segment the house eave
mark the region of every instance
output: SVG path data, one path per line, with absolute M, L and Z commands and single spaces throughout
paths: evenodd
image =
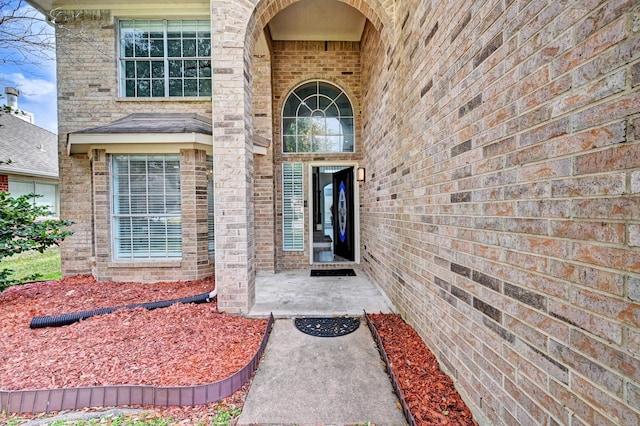
M 12 175 L 28 177 L 41 178 L 53 179 L 55 180 L 59 179 L 58 174 L 31 170 L 27 169 L 11 168 L 2 167 L 0 170 L 0 174 L 7 175 Z
M 105 149 L 108 153 L 129 152 L 134 152 L 140 149 L 145 152 L 178 153 L 180 149 L 193 148 L 204 150 L 211 154 L 213 149 L 212 136 L 200 133 L 122 133 L 118 134 L 110 133 L 73 133 L 68 135 L 67 155 L 88 154 L 94 149 Z

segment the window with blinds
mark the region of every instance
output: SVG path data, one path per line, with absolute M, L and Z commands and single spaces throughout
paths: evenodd
M 174 258 L 182 256 L 181 203 L 180 182 L 180 156 L 160 155 L 118 155 L 112 157 L 112 218 L 114 242 L 114 258 L 119 259 L 145 259 Z
M 288 251 L 293 251 L 304 250 L 304 210 L 303 163 L 282 163 L 282 169 L 283 177 L 282 181 L 283 189 L 283 250 Z
M 206 160 L 207 174 L 207 214 L 208 222 L 207 220 L 208 228 L 208 252 L 210 257 L 214 255 L 215 251 L 215 242 L 214 207 L 214 191 L 213 168 L 213 157 L 208 155 Z

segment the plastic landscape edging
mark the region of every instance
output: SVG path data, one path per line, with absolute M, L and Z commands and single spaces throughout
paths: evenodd
M 151 302 L 104 308 L 54 316 L 43 316 L 31 318 L 30 326 L 31 329 L 50 327 L 58 327 L 72 324 L 96 315 L 104 315 L 122 309 L 132 309 L 140 307 L 150 310 L 161 308 L 165 308 L 177 303 L 206 303 L 211 302 L 210 293 L 204 293 L 199 295 L 163 301 Z
M 407 404 L 396 376 L 391 367 L 387 354 L 385 350 L 380 336 L 374 324 L 370 320 L 365 310 L 364 315 L 368 326 L 373 336 L 379 351 L 385 363 L 387 372 L 391 379 L 392 385 L 401 405 L 405 418 L 410 426 L 416 426 L 416 421 Z
M 154 406 L 191 406 L 205 404 L 218 401 L 231 395 L 242 387 L 249 379 L 257 368 L 261 357 L 266 347 L 274 321 L 274 315 L 270 313 L 265 332 L 257 351 L 249 362 L 237 372 L 226 378 L 209 384 L 190 386 L 160 387 L 145 385 L 122 385 L 87 387 L 29 390 L 12 390 L 8 391 L 0 390 L 0 411 L 17 414 L 73 410 L 91 407 L 98 407 L 131 405 Z

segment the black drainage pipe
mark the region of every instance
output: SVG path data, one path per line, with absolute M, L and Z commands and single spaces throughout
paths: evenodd
M 132 309 L 140 307 L 150 310 L 167 307 L 177 303 L 195 303 L 197 304 L 211 302 L 210 292 L 198 295 L 182 298 L 163 301 L 135 304 L 123 306 L 111 307 L 56 316 L 48 316 L 34 317 L 29 324 L 31 329 L 50 327 L 58 327 L 72 324 L 81 320 L 84 320 L 93 316 L 98 315 L 108 314 L 120 309 Z

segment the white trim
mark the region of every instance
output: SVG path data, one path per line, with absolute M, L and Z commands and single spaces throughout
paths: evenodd
M 155 153 L 158 145 L 162 145 L 177 144 L 174 148 L 175 152 L 179 152 L 180 149 L 184 149 L 186 144 L 203 145 L 205 149 L 212 150 L 213 140 L 212 135 L 207 135 L 193 132 L 191 133 L 78 133 L 72 133 L 68 135 L 67 152 L 68 155 L 89 153 L 93 149 L 106 149 L 112 153 L 121 152 L 122 147 L 126 145 L 142 145 L 155 144 L 151 152 Z M 126 153 L 131 153 L 131 147 L 124 148 Z M 147 146 L 146 153 L 150 152 Z
M 360 199 L 359 186 L 356 180 L 356 171 L 359 166 L 359 162 L 349 161 L 328 161 L 321 161 L 305 163 L 308 167 L 308 183 L 306 196 L 309 201 L 307 209 L 308 219 L 308 228 L 309 232 L 308 236 L 309 260 L 310 265 L 314 265 L 313 240 L 313 230 L 314 232 L 313 219 L 314 200 L 313 193 L 313 169 L 317 167 L 330 166 L 345 166 L 354 168 L 353 180 L 354 212 L 354 261 L 346 264 L 360 264 Z M 314 262 L 320 264 L 332 264 L 332 262 Z M 346 262 L 333 262 L 333 264 L 343 264 Z
M 358 137 L 357 132 L 356 114 L 353 101 L 345 89 L 340 85 L 332 81 L 324 79 L 309 79 L 299 83 L 290 90 L 285 97 L 280 109 L 280 150 L 283 155 L 306 155 L 311 154 L 324 155 L 347 154 L 352 155 L 357 153 L 357 141 Z M 294 95 L 294 93 L 299 87 L 310 83 L 324 83 L 337 88 L 342 92 L 349 101 L 353 115 L 350 117 L 353 121 L 353 151 L 349 152 L 337 151 L 331 151 L 327 152 L 321 151 L 299 152 L 284 152 L 284 130 L 283 126 L 284 114 L 284 108 L 290 96 Z

